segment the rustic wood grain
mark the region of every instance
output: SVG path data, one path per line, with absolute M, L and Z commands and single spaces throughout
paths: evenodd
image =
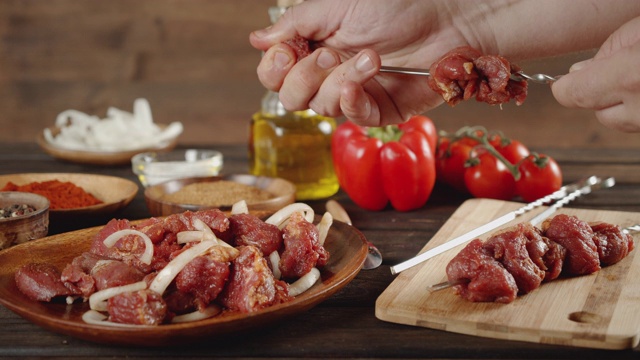
M 438 184 L 426 206 L 418 211 L 402 213 L 387 209 L 375 213 L 358 208 L 342 191 L 331 198 L 338 200 L 348 212 L 355 227 L 380 249 L 384 257 L 383 265 L 375 270 L 361 271 L 351 283 L 326 301 L 311 310 L 277 325 L 236 336 L 216 338 L 186 347 L 171 347 L 160 349 L 100 345 L 53 333 L 27 321 L 0 305 L 0 358 L 39 358 L 43 359 L 94 358 L 98 359 L 131 358 L 165 359 L 214 357 L 245 359 L 266 358 L 290 359 L 369 358 L 514 359 L 518 358 L 541 359 L 638 359 L 640 348 L 616 351 L 493 339 L 383 321 L 375 318 L 375 300 L 398 277 L 391 275 L 389 267 L 416 255 L 440 229 L 467 197 Z M 567 183 L 587 175 L 582 171 L 597 169 L 619 158 L 620 169 L 628 169 L 626 179 L 610 189 L 584 197 L 572 203 L 572 208 L 640 212 L 640 163 L 636 161 L 637 151 L 630 149 L 612 149 L 606 150 L 583 148 L 565 149 L 542 147 L 538 150 L 558 156 Z M 0 142 L 0 175 L 33 172 L 78 172 L 117 176 L 138 181 L 129 166 L 103 168 L 60 161 L 43 152 L 35 143 L 14 143 Z M 247 173 L 247 151 L 244 145 L 213 145 L 225 158 L 224 174 Z M 150 216 L 141 189 L 131 203 L 113 216 L 119 218 L 142 219 Z M 104 224 L 111 218 L 96 218 L 52 224 L 51 235 Z M 318 213 L 324 210 L 324 201 L 308 202 Z
M 428 286 L 446 281 L 445 267 L 464 246 L 464 244 L 401 273 L 378 298 L 376 304 L 376 316 L 381 320 L 448 331 L 494 338 L 605 349 L 622 349 L 637 346 L 640 338 L 640 305 L 637 301 L 640 289 L 632 284 L 640 275 L 640 257 L 634 251 L 617 264 L 604 268 L 592 275 L 554 280 L 508 304 L 490 303 L 473 303 L 458 297 L 452 288 L 438 291 L 430 291 Z M 421 252 L 431 249 L 519 207 L 523 204 L 486 199 L 471 199 L 462 204 L 424 248 Z M 576 209 L 567 208 L 557 211 L 564 214 L 574 215 L 585 221 L 601 221 L 626 226 L 638 224 L 640 213 Z M 502 228 L 528 220 L 541 211 L 534 211 L 518 218 Z M 486 239 L 490 234 L 486 234 L 480 239 Z
M 53 124 L 58 113 L 69 108 L 104 117 L 109 106 L 131 111 L 135 98 L 144 97 L 150 101 L 155 121 L 165 123 L 182 120 L 186 130 L 179 140 L 181 144 L 246 144 L 250 117 L 257 110 L 264 91 L 255 74 L 261 53 L 250 46 L 248 36 L 251 31 L 269 25 L 267 9 L 277 1 L 253 0 L 232 1 L 216 0 L 120 0 L 98 1 L 72 0 L 2 0 L 0 4 L 0 116 L 0 141 L 32 142 L 43 128 Z M 620 133 L 600 125 L 592 112 L 565 108 L 556 103 L 547 86 L 532 84 L 529 97 L 523 106 L 508 105 L 495 107 L 470 101 L 451 108 L 445 105 L 428 113 L 441 130 L 454 131 L 464 125 L 481 125 L 493 130 L 499 130 L 534 147 L 587 148 L 640 148 L 640 135 Z M 590 57 L 591 52 L 519 64 L 530 73 L 543 72 L 555 75 L 565 73 L 572 63 Z

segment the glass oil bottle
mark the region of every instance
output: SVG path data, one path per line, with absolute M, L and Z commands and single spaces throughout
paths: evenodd
M 326 198 L 336 193 L 340 187 L 334 171 L 331 152 L 331 139 L 336 127 L 336 122 L 333 118 L 322 116 L 309 109 L 301 111 L 287 111 L 279 100 L 276 92 L 268 91 L 261 101 L 261 110 L 253 115 L 250 126 L 249 153 L 251 174 L 259 176 L 280 177 L 295 183 L 297 189 L 296 200 L 310 200 Z M 269 8 L 272 23 L 287 9 L 283 6 Z

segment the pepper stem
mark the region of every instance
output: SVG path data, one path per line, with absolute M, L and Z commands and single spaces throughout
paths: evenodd
M 402 137 L 403 131 L 399 129 L 399 127 L 395 125 L 389 125 L 382 127 L 373 127 L 367 128 L 367 136 L 377 138 L 383 141 L 383 143 L 397 141 Z

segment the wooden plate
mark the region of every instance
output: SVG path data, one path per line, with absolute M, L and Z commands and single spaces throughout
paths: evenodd
M 18 174 L 4 175 L 0 176 L 0 189 L 4 187 L 8 182 L 12 182 L 18 185 L 22 185 L 34 182 L 39 182 L 53 180 L 68 181 L 82 188 L 87 192 L 90 193 L 103 202 L 102 204 L 78 208 L 68 209 L 50 209 L 49 213 L 52 219 L 67 218 L 71 219 L 80 216 L 88 216 L 110 214 L 128 205 L 136 195 L 139 189 L 137 184 L 130 180 L 118 177 L 92 174 L 68 173 L 24 173 Z
M 177 204 L 163 200 L 163 196 L 177 191 L 187 185 L 195 183 L 208 182 L 214 182 L 222 180 L 231 181 L 255 187 L 270 192 L 274 196 L 267 200 L 256 202 L 252 202 L 247 204 L 249 211 L 261 211 L 274 212 L 283 207 L 295 201 L 296 189 L 295 185 L 285 179 L 241 174 L 221 176 L 190 178 L 172 180 L 151 186 L 145 189 L 145 200 L 148 208 L 152 216 L 164 216 L 176 213 L 180 213 L 187 210 L 194 211 L 210 208 L 219 208 L 223 211 L 227 211 L 231 210 L 231 206 L 219 206 L 216 204 L 211 205 Z
M 43 150 L 55 158 L 71 162 L 94 165 L 108 166 L 112 166 L 130 164 L 132 157 L 139 153 L 150 151 L 171 151 L 177 144 L 177 137 L 153 147 L 148 147 L 132 150 L 111 152 L 86 150 L 86 151 L 68 149 L 54 145 L 45 139 L 44 132 L 41 132 L 36 139 L 37 143 Z M 54 135 L 60 130 L 54 127 L 49 127 Z M 158 125 L 162 127 L 167 125 Z
M 0 253 L 0 303 L 31 322 L 50 330 L 94 342 L 146 346 L 163 346 L 188 343 L 206 339 L 211 339 L 218 335 L 240 332 L 266 325 L 308 310 L 331 296 L 351 281 L 361 269 L 367 253 L 366 239 L 357 229 L 339 222 L 333 222 L 324 245 L 331 255 L 329 262 L 322 270 L 321 280 L 311 288 L 290 302 L 273 306 L 250 314 L 228 313 L 208 319 L 195 322 L 154 326 L 118 327 L 86 324 L 82 321 L 81 316 L 88 308 L 87 303 L 74 304 L 69 306 L 63 303 L 44 303 L 31 300 L 22 295 L 15 285 L 14 274 L 19 267 L 29 262 L 49 262 L 61 269 L 75 257 L 90 247 L 92 237 L 101 227 L 97 227 L 51 236 L 13 247 Z
M 640 277 L 640 235 L 635 235 L 635 248 L 628 256 L 618 263 L 586 276 L 558 278 L 525 295 L 519 296 L 510 304 L 469 302 L 456 295 L 452 288 L 431 292 L 427 286 L 446 281 L 446 265 L 464 246 L 457 247 L 403 272 L 389 285 L 376 301 L 376 316 L 381 320 L 466 334 L 500 339 L 583 347 L 610 349 L 623 349 L 636 347 L 640 340 L 640 287 L 637 282 Z M 460 207 L 425 246 L 422 252 L 441 244 L 522 206 L 518 203 L 487 199 L 471 199 L 463 203 Z M 619 225 L 623 227 L 637 224 L 640 220 L 640 213 L 616 211 L 564 208 L 555 213 L 573 215 L 586 222 L 601 221 Z M 522 215 L 504 227 L 528 220 L 543 210 L 539 210 Z M 485 234 L 479 238 L 485 240 L 490 234 Z

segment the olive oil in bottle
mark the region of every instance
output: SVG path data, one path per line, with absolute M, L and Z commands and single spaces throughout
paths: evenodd
M 296 196 L 297 200 L 309 200 L 325 198 L 334 194 L 340 189 L 334 170 L 331 152 L 331 138 L 336 127 L 335 119 L 319 115 L 311 110 L 297 111 L 286 111 L 278 99 L 278 93 L 268 92 L 263 99 L 261 111 L 254 114 L 251 123 L 249 148 L 250 160 L 250 173 L 257 175 L 283 178 L 295 183 L 297 190 Z
M 254 114 L 250 126 L 249 152 L 250 164 L 250 171 L 253 175 L 285 178 L 294 183 L 297 189 L 296 200 L 309 200 L 326 198 L 336 193 L 340 189 L 334 170 L 331 152 L 331 139 L 336 127 L 335 119 L 322 116 L 311 110 L 297 111 L 287 111 L 279 100 L 276 92 L 268 91 L 262 100 L 261 110 Z M 285 11 L 289 7 L 301 2 L 300 0 L 278 0 L 278 6 L 269 8 L 270 19 L 273 24 Z

